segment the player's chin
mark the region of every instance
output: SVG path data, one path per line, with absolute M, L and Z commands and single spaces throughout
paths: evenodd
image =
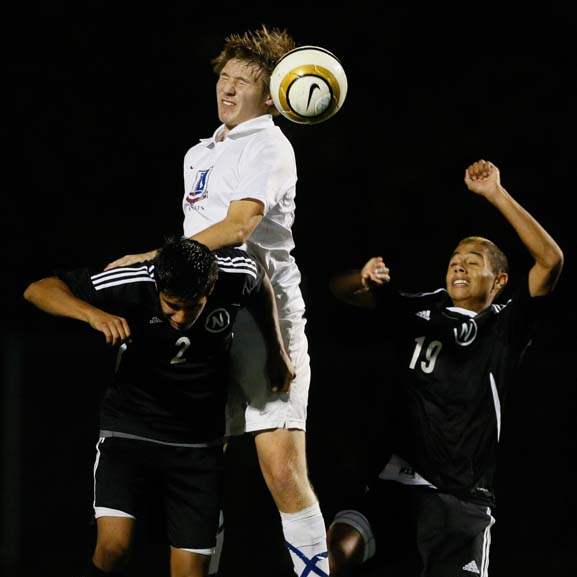
M 222 105 L 218 107 L 218 112 L 219 120 L 223 123 L 228 124 L 233 121 L 236 113 L 236 106 L 230 106 Z

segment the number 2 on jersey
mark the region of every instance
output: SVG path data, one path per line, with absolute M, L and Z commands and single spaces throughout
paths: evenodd
M 420 367 L 423 372 L 429 374 L 434 370 L 437 358 L 442 348 L 442 342 L 433 339 L 429 344 L 425 352 L 425 360 L 421 361 Z M 416 345 L 409 366 L 410 369 L 415 369 L 419 357 L 424 346 L 425 338 L 424 336 L 415 339 Z
M 185 336 L 178 338 L 175 344 L 178 347 L 180 347 L 176 355 L 171 359 L 170 364 L 174 365 L 175 364 L 180 364 L 186 362 L 184 355 L 185 351 L 190 347 L 191 343 L 190 339 Z

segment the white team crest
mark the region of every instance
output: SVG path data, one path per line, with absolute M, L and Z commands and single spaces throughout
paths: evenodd
M 198 170 L 195 176 L 193 184 L 191 189 L 187 195 L 186 199 L 186 203 L 191 206 L 202 199 L 206 198 L 208 191 L 207 189 L 209 177 L 213 167 L 210 168 L 202 170 Z
M 207 317 L 205 322 L 205 326 L 206 330 L 212 333 L 218 333 L 224 331 L 229 326 L 231 321 L 230 316 L 227 310 L 223 308 L 219 308 L 211 312 Z
M 469 319 L 463 322 L 459 327 L 453 329 L 456 343 L 461 346 L 467 346 L 471 344 L 475 339 L 477 335 L 477 325 L 474 319 Z
M 430 310 L 424 310 L 416 313 L 415 313 L 417 317 L 423 318 L 425 320 L 430 321 Z

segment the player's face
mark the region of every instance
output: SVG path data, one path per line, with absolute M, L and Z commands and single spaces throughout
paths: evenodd
M 450 260 L 446 276 L 447 291 L 452 300 L 454 305 L 478 312 L 489 306 L 500 289 L 500 282 L 501 276 L 494 273 L 491 267 L 487 250 L 483 245 L 474 242 L 458 244 Z
M 172 327 L 180 331 L 184 331 L 190 328 L 198 318 L 202 312 L 209 297 L 205 296 L 194 302 L 191 302 L 176 298 L 162 291 L 159 295 L 162 311 Z
M 231 59 L 225 65 L 220 73 L 216 88 L 218 111 L 219 119 L 229 130 L 243 122 L 270 112 L 273 103 L 263 80 L 261 71 L 257 66 L 238 59 Z

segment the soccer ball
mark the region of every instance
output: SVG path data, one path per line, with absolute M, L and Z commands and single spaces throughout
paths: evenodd
M 320 47 L 312 46 L 302 46 L 287 52 L 277 63 L 271 75 L 270 84 L 271 97 L 277 110 L 284 116 L 295 123 L 306 124 L 314 124 L 322 122 L 334 115 L 342 106 L 347 94 L 347 78 L 344 70 L 338 59 L 330 52 Z

